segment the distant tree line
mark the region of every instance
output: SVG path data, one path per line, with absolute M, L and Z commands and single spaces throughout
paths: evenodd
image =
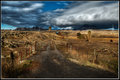
M 43 30 L 47 30 L 40 27 L 31 27 L 33 28 L 27 27 L 19 27 L 14 30 L 26 31 L 36 31 Z

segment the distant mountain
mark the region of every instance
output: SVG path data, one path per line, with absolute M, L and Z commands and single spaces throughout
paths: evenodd
M 26 31 L 36 31 L 43 30 L 47 30 L 39 27 L 25 28 L 27 27 L 19 27 L 14 30 Z
M 94 29 L 108 29 L 112 28 L 112 25 L 105 25 L 107 26 L 99 25 L 95 24 L 97 25 L 85 24 L 84 25 L 80 25 L 80 26 L 73 27 L 74 29 L 72 30 L 81 30 Z M 118 26 L 116 25 L 115 24 L 114 29 L 118 29 Z
M 73 29 L 76 30 L 82 30 L 93 29 L 97 29 L 97 26 L 93 25 L 85 24 L 84 25 L 78 26 Z

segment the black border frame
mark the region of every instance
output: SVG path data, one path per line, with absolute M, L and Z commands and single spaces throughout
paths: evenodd
M 119 75 L 120 75 L 120 71 L 119 66 L 120 68 L 119 64 L 120 66 L 120 54 L 119 47 L 120 49 L 120 44 L 118 46 L 118 57 L 119 55 L 118 59 L 118 78 L 6 78 L 2 78 L 0 79 L 9 80 L 7 79 L 14 80 L 18 79 L 21 80 L 28 80 L 32 79 L 30 80 L 39 79 L 37 80 L 41 79 L 40 80 L 46 79 L 44 80 L 48 79 L 52 80 L 56 80 L 61 79 L 59 80 L 64 79 L 62 80 L 67 79 L 69 80 L 70 79 L 72 80 L 77 79 L 83 80 L 84 79 L 86 80 L 91 79 L 93 80 L 94 79 L 96 80 L 101 79 L 105 80 L 103 79 L 107 80 L 105 79 L 112 80 L 119 80 L 120 76 Z M 119 2 L 119 6 L 120 8 L 120 4 L 119 0 L 2 0 L 0 1 L 0 6 L 2 3 L 1 2 L 4 1 L 118 1 Z M 1 48 L 0 49 L 0 69 L 1 67 Z M 118 33 L 120 30 L 120 24 L 119 23 L 120 21 L 118 21 L 118 27 L 119 28 L 118 31 L 119 29 Z M 0 17 L 0 21 L 2 21 L 1 17 L 2 15 L 1 13 Z M 1 35 L 1 25 L 0 27 L 0 37 Z M 1 68 L 0 71 L 0 78 L 2 74 L 1 73 Z M 0 44 L 1 42 L 1 37 L 0 39 Z M 1 12 L 1 7 L 0 10 Z M 119 41 L 120 42 L 120 38 Z M 119 12 L 119 14 L 120 14 L 120 13 Z M 119 16 L 119 18 L 120 18 L 120 17 Z M 1 23 L 0 22 L 0 24 L 1 24 Z M 120 36 L 120 35 L 119 34 L 119 36 Z M 0 46 L 1 47 L 1 44 Z

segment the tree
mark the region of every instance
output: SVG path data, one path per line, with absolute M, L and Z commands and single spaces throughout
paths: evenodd
M 51 31 L 51 25 L 49 28 L 49 31 Z

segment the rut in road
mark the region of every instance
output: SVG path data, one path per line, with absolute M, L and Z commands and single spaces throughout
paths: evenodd
M 29 75 L 28 76 L 28 77 L 39 78 L 110 78 L 117 77 L 116 75 L 110 72 L 99 69 L 97 69 L 85 66 L 79 65 L 68 60 L 62 55 L 56 47 L 56 44 L 51 44 L 54 45 L 54 50 L 52 50 L 50 49 L 50 45 L 51 45 L 49 41 L 47 48 L 46 47 L 46 51 L 44 51 L 33 56 L 28 59 L 32 60 L 31 59 L 38 62 L 38 64 L 42 65 L 39 67 L 33 72 Z

